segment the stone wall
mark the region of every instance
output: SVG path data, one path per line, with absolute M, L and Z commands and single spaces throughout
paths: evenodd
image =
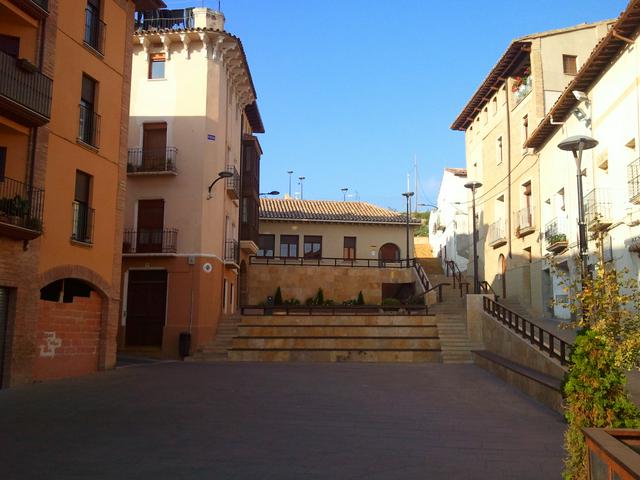
M 296 298 L 303 303 L 308 298 L 314 296 L 319 288 L 323 288 L 324 298 L 340 302 L 351 299 L 355 299 L 361 290 L 366 304 L 380 304 L 382 300 L 381 295 L 382 283 L 412 283 L 416 281 L 414 268 L 390 268 L 346 267 L 274 265 L 261 265 L 253 264 L 248 266 L 248 304 L 255 305 L 265 301 L 268 296 L 273 296 L 278 286 L 281 288 L 283 299 Z

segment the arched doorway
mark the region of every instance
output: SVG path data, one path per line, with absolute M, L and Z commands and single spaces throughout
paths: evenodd
M 379 253 L 379 259 L 383 261 L 389 261 L 394 262 L 400 260 L 400 251 L 399 247 L 395 244 L 391 243 L 386 243 L 380 248 Z
M 247 268 L 245 260 L 242 260 L 240 264 L 239 281 L 239 306 L 241 307 L 247 304 L 248 300 L 248 289 Z
M 501 284 L 501 288 L 502 298 L 506 298 L 506 259 L 504 255 L 500 254 L 498 261 L 498 271 L 500 272 Z

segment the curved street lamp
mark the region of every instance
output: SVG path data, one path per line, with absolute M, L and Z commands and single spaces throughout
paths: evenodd
M 263 193 L 259 193 L 259 196 L 275 196 L 280 194 L 280 192 L 275 190 L 273 191 Z
M 406 192 L 401 194 L 406 198 L 407 207 L 406 218 L 406 267 L 409 268 L 410 256 L 409 250 L 410 244 L 409 224 L 410 220 L 410 204 L 411 198 L 414 194 L 414 192 Z
M 227 171 L 222 171 L 218 173 L 218 177 L 214 179 L 212 183 L 209 185 L 208 189 L 208 193 L 207 200 L 211 199 L 212 197 L 212 189 L 215 184 L 220 180 L 225 178 L 229 178 L 235 175 L 231 172 Z
M 472 202 L 472 208 L 473 236 L 473 251 L 474 259 L 473 257 L 474 271 L 474 293 L 478 294 L 480 290 L 479 287 L 478 256 L 477 251 L 477 243 L 478 237 L 477 233 L 476 216 L 476 190 L 482 186 L 481 182 L 474 181 L 470 181 L 463 186 L 469 189 L 472 191 L 473 204 Z

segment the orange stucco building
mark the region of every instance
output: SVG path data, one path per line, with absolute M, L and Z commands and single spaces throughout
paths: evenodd
M 95 0 L 79 1 L 29 0 L 0 0 L 0 374 L 0 385 L 6 386 L 88 373 L 115 365 L 117 319 L 119 300 L 122 217 L 126 171 L 127 132 L 130 83 L 132 25 L 135 9 L 163 7 L 161 1 Z

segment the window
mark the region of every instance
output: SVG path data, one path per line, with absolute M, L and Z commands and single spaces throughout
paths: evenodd
M 231 308 L 231 313 L 234 313 L 235 300 L 234 295 L 234 283 L 230 283 L 230 287 L 229 304 Z
M 101 54 L 103 53 L 103 46 L 102 37 L 104 30 L 104 25 L 100 18 L 100 0 L 88 0 L 85 13 L 85 24 L 84 43 Z
M 224 279 L 223 282 L 222 300 L 222 304 L 224 313 L 226 313 L 227 307 L 227 289 L 228 283 L 227 279 Z
M 571 55 L 563 55 L 563 70 L 565 74 L 570 75 L 577 75 L 577 56 Z
M 152 123 L 143 123 L 143 145 L 140 171 L 149 172 L 160 171 L 171 171 L 174 169 L 173 158 L 168 154 L 167 143 L 167 122 L 156 122 Z
M 20 38 L 18 37 L 6 35 L 0 35 L 0 51 L 1 51 L 13 57 L 18 58 L 19 56 Z
M 5 147 L 0 147 L 0 181 L 4 181 L 5 175 L 6 164 L 7 148 Z
M 522 120 L 522 140 L 523 148 L 525 148 L 524 146 L 528 138 L 529 134 L 529 122 L 528 115 L 525 115 Z
M 92 176 L 86 173 L 80 171 L 76 171 L 75 188 L 73 208 L 72 240 L 85 243 L 92 243 L 92 232 L 94 211 L 90 206 L 90 199 L 92 183 Z
M 501 136 L 497 138 L 496 143 L 496 163 L 497 165 L 501 165 L 503 161 L 503 141 L 502 136 Z
M 256 256 L 263 257 L 274 257 L 275 241 L 275 235 L 264 235 L 259 235 L 258 244 L 259 249 Z
M 280 235 L 280 257 L 294 258 L 298 256 L 298 235 Z
M 488 121 L 488 107 L 485 107 L 483 110 L 483 115 L 482 113 L 483 120 L 483 124 L 486 124 Z
M 322 236 L 304 236 L 304 258 L 322 258 Z
M 356 259 L 356 237 L 344 237 L 343 256 L 344 260 L 352 260 Z
M 165 79 L 165 53 L 155 53 L 150 55 L 149 66 L 148 79 Z
M 495 115 L 497 114 L 498 106 L 497 100 L 497 96 L 495 96 L 492 101 L 492 111 L 493 115 Z
M 84 143 L 92 146 L 97 147 L 98 143 L 98 135 L 99 117 L 95 112 L 95 108 L 97 88 L 97 82 L 87 75 L 83 75 L 82 80 L 80 108 L 79 128 L 78 139 Z

